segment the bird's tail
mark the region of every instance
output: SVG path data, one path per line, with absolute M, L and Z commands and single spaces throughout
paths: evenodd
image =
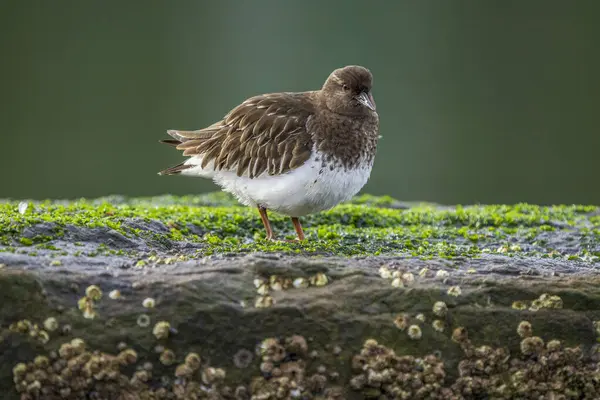
M 160 140 L 160 142 L 171 146 L 183 151 L 184 156 L 194 157 L 198 158 L 198 148 L 201 144 L 212 136 L 215 132 L 214 128 L 217 124 L 201 130 L 194 131 L 172 130 L 168 130 L 167 133 L 173 138 L 171 139 Z M 198 162 L 191 162 L 188 160 L 175 166 L 171 167 L 159 172 L 159 175 L 175 175 L 194 167 L 198 166 Z
M 161 140 L 158 142 L 169 145 L 176 148 L 183 143 L 183 137 L 178 134 L 179 131 L 173 130 L 168 130 L 167 133 L 174 139 L 167 139 Z M 187 165 L 183 162 L 179 164 L 161 171 L 157 174 L 162 175 L 174 175 L 179 174 L 183 171 L 194 166 L 192 165 Z

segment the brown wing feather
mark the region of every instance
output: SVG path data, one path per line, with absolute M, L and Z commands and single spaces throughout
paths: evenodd
M 167 139 L 163 140 L 160 140 L 160 142 L 175 147 L 179 146 L 181 143 L 180 141 L 173 139 Z
M 181 173 L 181 171 L 194 167 L 193 165 L 186 165 L 183 163 L 178 164 L 178 165 L 171 167 L 159 172 L 159 175 L 172 175 Z
M 214 170 L 232 170 L 239 176 L 247 174 L 251 179 L 266 172 L 270 175 L 282 174 L 304 164 L 310 157 L 313 145 L 311 134 L 307 130 L 307 121 L 314 111 L 309 93 L 280 93 L 257 96 L 249 99 L 232 110 L 221 120 L 206 128 L 194 131 L 183 131 L 171 130 L 167 133 L 176 140 L 165 141 L 183 152 L 183 156 L 202 156 L 202 168 L 206 168 L 212 161 Z M 172 169 L 182 168 L 178 166 Z

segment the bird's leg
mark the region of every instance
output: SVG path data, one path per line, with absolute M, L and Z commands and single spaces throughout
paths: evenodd
M 273 234 L 268 217 L 267 213 L 267 209 L 261 206 L 258 206 L 258 210 L 260 214 L 261 219 L 266 231 L 266 240 L 273 240 Z
M 291 217 L 291 219 L 298 237 L 299 242 L 300 241 L 303 241 L 305 238 L 302 227 L 300 223 L 299 218 L 295 217 Z

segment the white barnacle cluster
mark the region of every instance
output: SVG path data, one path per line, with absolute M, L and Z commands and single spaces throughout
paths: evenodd
M 405 312 L 397 315 L 392 323 L 401 331 L 406 332 L 410 339 L 416 340 L 421 339 L 425 325 L 429 318 L 423 312 L 412 315 L 409 313 Z M 431 325 L 434 331 L 439 332 L 444 332 L 446 325 L 446 318 L 448 314 L 448 307 L 444 301 L 436 301 L 431 310 L 433 315 Z
M 391 287 L 402 288 L 412 285 L 415 281 L 415 277 L 413 273 L 409 271 L 403 271 L 391 268 L 387 265 L 382 265 L 379 269 L 379 275 L 384 279 L 390 281 Z
M 294 289 L 305 289 L 311 287 L 322 287 L 326 285 L 330 282 L 330 278 L 323 272 L 319 272 L 308 277 L 286 277 L 278 275 L 272 275 L 267 278 L 258 276 L 252 281 L 258 295 L 254 301 L 255 308 L 267 308 L 272 306 L 275 304 L 275 300 L 272 295 L 273 292 L 279 292 Z

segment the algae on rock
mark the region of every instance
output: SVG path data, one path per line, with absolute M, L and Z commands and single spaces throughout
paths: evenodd
M 4 251 L 25 251 L 34 252 L 50 250 L 60 253 L 62 242 L 96 244 L 92 250 L 86 245 L 77 253 L 118 255 L 126 252 L 135 253 L 173 249 L 190 256 L 257 251 L 350 256 L 390 254 L 409 256 L 453 258 L 458 256 L 475 257 L 488 253 L 556 258 L 563 257 L 585 262 L 598 262 L 600 254 L 600 217 L 596 206 L 565 206 L 543 207 L 524 204 L 459 207 L 438 207 L 430 204 L 406 205 L 389 198 L 379 198 L 365 195 L 331 210 L 304 218 L 308 240 L 302 243 L 266 242 L 260 221 L 255 210 L 235 205 L 234 200 L 222 193 L 180 198 L 168 196 L 127 200 L 115 197 L 89 201 L 61 202 L 48 201 L 32 204 L 22 213 L 17 202 L 0 203 L 0 243 L 4 245 Z M 273 226 L 280 235 L 293 236 L 287 218 L 273 216 Z

